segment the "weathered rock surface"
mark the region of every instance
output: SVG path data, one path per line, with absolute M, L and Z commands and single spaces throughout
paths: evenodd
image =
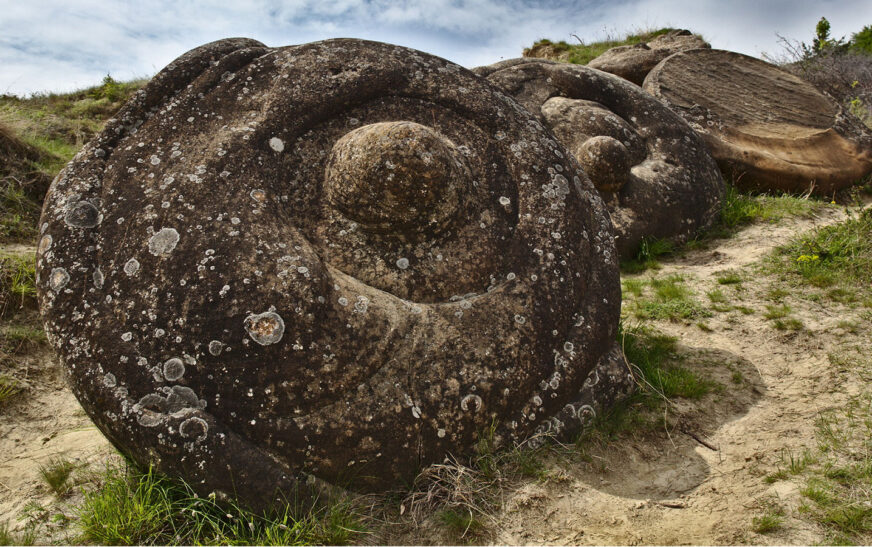
M 235 493 L 252 506 L 266 505 L 310 476 L 360 489 L 382 489 L 411 481 L 420 466 L 472 450 L 480 432 L 498 423 L 497 442 L 520 441 L 543 427 L 577 397 L 589 373 L 613 345 L 621 302 L 613 229 L 601 199 L 570 153 L 527 111 L 466 69 L 415 50 L 359 40 L 337 40 L 272 49 L 252 40 L 233 39 L 211 43 L 187 53 L 158 74 L 55 179 L 44 206 L 38 257 L 38 291 L 46 330 L 68 371 L 74 392 L 97 425 L 125 454 L 189 481 L 199 492 Z
M 668 105 L 685 119 L 705 140 L 722 170 L 741 188 L 763 190 L 807 191 L 811 186 L 815 193 L 828 194 L 851 185 L 872 171 L 872 133 L 852 114 L 844 112 L 836 102 L 818 91 L 811 85 L 769 63 L 737 53 L 719 50 L 693 50 L 673 55 L 654 68 L 644 82 L 644 89 Z
M 514 59 L 474 70 L 514 97 L 550 127 L 561 141 L 577 158 L 605 200 L 616 230 L 619 253 L 622 258 L 633 257 L 643 237 L 667 239 L 677 243 L 683 242 L 711 224 L 718 214 L 724 187 L 722 176 L 701 138 L 676 114 L 638 87 L 616 76 L 583 66 L 562 64 L 542 60 Z
M 658 36 L 646 43 L 614 47 L 589 62 L 587 66 L 617 75 L 634 83 L 641 86 L 647 74 L 660 62 L 674 53 L 700 48 L 711 48 L 711 45 L 689 31 L 684 29 L 671 31 Z

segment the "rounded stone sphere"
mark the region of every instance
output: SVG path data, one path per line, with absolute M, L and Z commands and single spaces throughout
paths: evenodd
M 621 142 L 611 137 L 602 135 L 592 137 L 583 142 L 579 148 L 574 152 L 582 167 L 595 183 L 598 190 L 608 192 L 618 192 L 629 181 L 631 164 L 629 151 Z
M 520 442 L 549 425 L 577 397 L 587 376 L 614 343 L 620 307 L 620 287 L 613 231 L 603 202 L 572 156 L 533 115 L 471 71 L 420 51 L 348 38 L 274 49 L 242 38 L 211 43 L 187 53 L 157 74 L 58 175 L 48 194 L 41 217 L 37 292 L 48 338 L 66 368 L 73 391 L 96 425 L 121 451 L 140 463 L 186 480 L 198 493 L 237 496 L 249 506 L 267 506 L 321 480 L 361 490 L 389 489 L 410 483 L 422 467 L 453 455 L 472 454 L 481 434 L 496 424 L 496 444 Z
M 360 223 L 362 229 L 388 234 L 403 235 L 440 231 L 446 227 L 454 217 L 454 213 L 463 203 L 463 197 L 471 193 L 472 181 L 462 155 L 446 137 L 423 125 L 407 121 L 372 123 L 351 131 L 338 140 L 333 146 L 326 170 L 326 193 L 330 204 L 348 218 Z

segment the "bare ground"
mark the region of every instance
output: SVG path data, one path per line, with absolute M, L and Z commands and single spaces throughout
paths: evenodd
M 755 313 L 721 312 L 705 320 L 705 330 L 695 323 L 660 321 L 648 322 L 660 331 L 678 337 L 684 365 L 726 387 L 698 401 L 675 400 L 670 408 L 669 425 L 589 447 L 585 457 L 573 457 L 570 451 L 549 456 L 547 479 L 519 481 L 501 493 L 503 507 L 488 519 L 485 533 L 461 536 L 439 524 L 435 514 L 418 523 L 407 514 L 363 540 L 369 543 L 438 543 L 479 542 L 505 544 L 811 544 L 825 541 L 824 531 L 799 515 L 800 494 L 796 485 L 788 480 L 769 484 L 762 479 L 782 466 L 786 455 L 815 445 L 814 420 L 821 411 L 840 406 L 863 386 L 854 371 L 833 368 L 827 355 L 850 345 L 870 351 L 869 320 L 863 318 L 861 308 L 831 302 L 817 303 L 789 295 L 785 298 L 805 327 L 796 331 L 778 331 L 761 314 L 771 302 L 766 296 L 776 280 L 759 272 L 754 265 L 775 248 L 802 232 L 846 218 L 843 209 L 829 206 L 815 216 L 787 218 L 776 224 L 754 224 L 734 237 L 670 260 L 660 270 L 635 277 L 680 273 L 704 303 L 706 292 L 719 287 L 716 276 L 726 270 L 743 270 L 745 279 L 737 288 L 720 286 L 735 303 L 752 309 Z M 26 526 L 21 513 L 45 520 L 41 541 L 70 541 L 72 532 L 62 524 L 53 524 L 51 515 L 71 513 L 81 494 L 59 500 L 40 477 L 40 467 L 59 455 L 96 470 L 118 457 L 78 405 L 65 383 L 56 361 L 44 343 L 16 358 L 3 372 L 23 381 L 26 390 L 0 410 L 0 524 L 7 520 L 12 530 Z M 773 503 L 785 509 L 785 526 L 766 536 L 753 532 L 752 519 Z M 862 326 L 854 334 L 837 325 L 846 319 Z M 29 253 L 35 249 L 19 246 L 4 252 Z

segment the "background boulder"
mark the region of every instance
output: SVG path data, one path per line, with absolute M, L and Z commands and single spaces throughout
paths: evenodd
M 803 192 L 811 188 L 815 193 L 827 195 L 851 185 L 872 171 L 872 133 L 853 115 L 844 111 L 834 100 L 815 89 L 812 85 L 769 63 L 734 52 L 700 49 L 678 53 L 662 61 L 645 79 L 644 89 L 662 101 L 685 119 L 705 140 L 721 168 L 741 189 L 776 190 Z
M 634 257 L 643 238 L 661 238 L 681 244 L 711 224 L 717 216 L 724 191 L 723 179 L 705 144 L 681 118 L 637 86 L 613 75 L 583 66 L 556 63 L 537 59 L 514 59 L 474 70 L 514 97 L 549 126 L 590 176 L 606 203 L 616 230 L 619 253 L 622 258 Z

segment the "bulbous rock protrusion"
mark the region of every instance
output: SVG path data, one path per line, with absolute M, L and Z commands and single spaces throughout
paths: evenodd
M 627 183 L 630 177 L 631 164 L 628 149 L 619 141 L 609 136 L 595 136 L 585 141 L 578 149 L 573 151 L 580 164 L 600 191 L 617 192 Z
M 325 172 L 327 197 L 331 205 L 346 217 L 359 223 L 364 230 L 371 232 L 402 234 L 442 231 L 450 222 L 462 202 L 470 175 L 462 156 L 453 143 L 440 133 L 426 126 L 408 121 L 372 123 L 351 131 L 338 140 L 333 147 Z

